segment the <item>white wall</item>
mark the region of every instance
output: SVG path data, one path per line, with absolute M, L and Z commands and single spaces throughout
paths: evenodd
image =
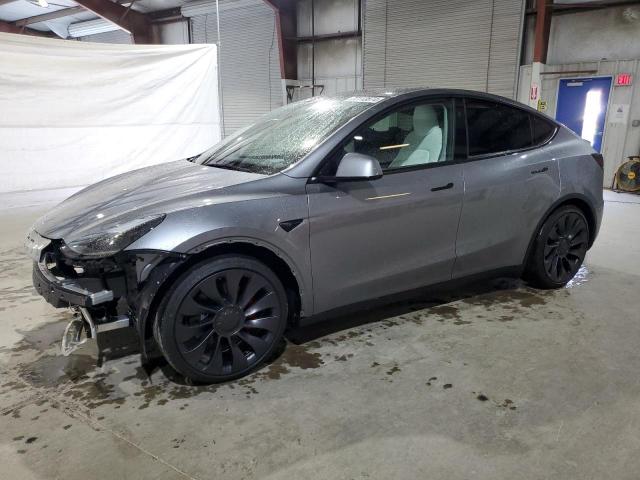
M 640 6 L 630 7 L 611 8 L 586 12 L 558 15 L 554 15 L 551 26 L 550 37 L 550 44 L 547 61 L 548 64 L 559 64 L 606 60 L 619 60 L 633 58 L 640 58 Z
M 185 20 L 174 22 L 161 24 L 158 26 L 160 41 L 161 44 L 188 44 L 190 40 L 189 37 L 189 30 L 188 19 L 183 19 Z
M 314 0 L 315 35 L 321 35 L 339 32 L 356 31 L 358 23 L 358 0 Z M 311 0 L 300 0 L 297 4 L 297 32 L 298 36 L 311 36 Z
M 632 6 L 616 7 L 576 13 L 554 14 L 551 24 L 547 64 L 560 64 L 606 60 L 622 60 L 632 58 L 640 58 L 640 5 Z M 523 64 L 532 64 L 535 24 L 535 16 L 531 15 L 527 17 Z

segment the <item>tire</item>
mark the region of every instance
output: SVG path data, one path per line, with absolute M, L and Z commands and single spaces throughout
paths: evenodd
M 242 377 L 259 367 L 272 353 L 281 340 L 287 323 L 289 309 L 285 289 L 276 274 L 261 262 L 251 257 L 242 255 L 224 255 L 197 264 L 177 279 L 170 288 L 160 307 L 154 327 L 154 335 L 165 358 L 174 369 L 186 377 L 200 383 L 218 383 Z
M 559 208 L 552 213 L 543 224 L 534 241 L 534 245 L 525 270 L 525 279 L 535 287 L 545 289 L 561 288 L 573 278 L 581 266 L 589 246 L 590 233 L 588 223 L 582 211 L 576 207 L 568 205 Z

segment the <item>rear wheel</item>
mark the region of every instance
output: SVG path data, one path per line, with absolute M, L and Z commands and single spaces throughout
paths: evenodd
M 564 206 L 554 211 L 544 223 L 537 236 L 527 265 L 526 278 L 533 285 L 539 288 L 559 288 L 563 286 L 573 278 L 582 264 L 588 248 L 590 234 L 587 220 L 584 215 L 578 208 L 571 206 Z
M 212 383 L 225 381 L 244 376 L 260 365 L 273 351 L 281 339 L 286 326 L 288 311 L 287 296 L 280 280 L 266 265 L 250 257 L 238 255 L 225 255 L 199 264 L 178 279 L 168 293 L 161 310 L 155 330 L 155 336 L 164 355 L 173 368 L 187 377 L 200 382 Z

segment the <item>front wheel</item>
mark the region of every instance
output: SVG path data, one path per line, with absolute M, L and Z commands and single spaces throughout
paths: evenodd
M 578 208 L 571 206 L 564 206 L 553 212 L 542 226 L 535 240 L 526 270 L 525 278 L 535 287 L 548 289 L 562 287 L 573 278 L 582 264 L 588 248 L 590 234 L 587 220 L 584 215 Z
M 200 382 L 215 383 L 242 377 L 258 367 L 273 351 L 282 338 L 286 325 L 288 313 L 287 296 L 280 280 L 266 265 L 251 257 L 239 255 L 225 255 L 197 265 L 179 278 L 169 291 L 157 318 L 155 337 L 165 357 L 174 369 L 187 377 Z

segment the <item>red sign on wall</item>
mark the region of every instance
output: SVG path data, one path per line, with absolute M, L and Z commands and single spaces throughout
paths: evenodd
M 616 79 L 615 84 L 617 86 L 628 86 L 632 85 L 632 83 L 633 77 L 631 73 L 620 73 L 616 75 Z

